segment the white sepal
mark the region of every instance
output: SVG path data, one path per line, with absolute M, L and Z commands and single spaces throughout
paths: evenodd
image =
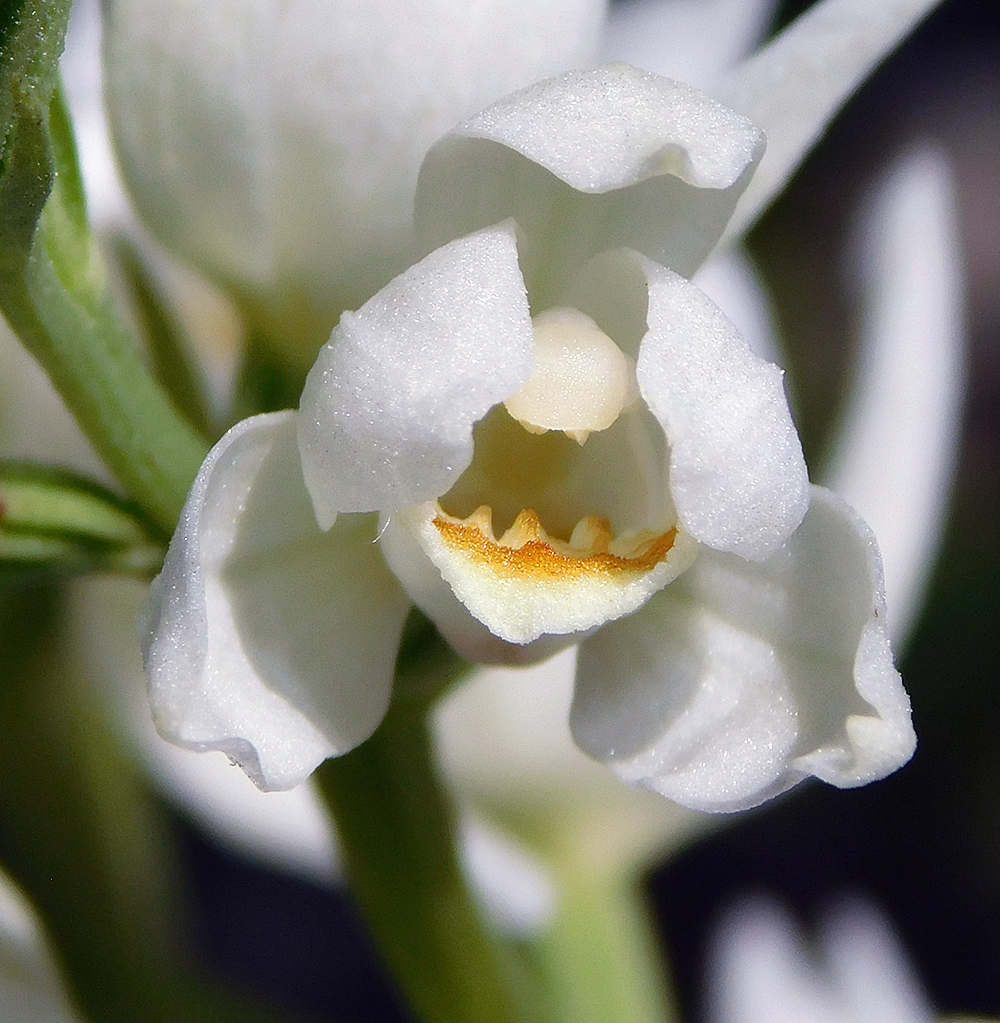
M 422 166 L 416 197 L 416 221 L 429 247 L 510 216 L 515 218 L 522 232 L 522 265 L 535 308 L 542 309 L 554 303 L 572 274 L 598 252 L 623 245 L 632 247 L 688 276 L 694 272 L 715 245 L 764 148 L 763 136 L 749 121 L 689 86 L 624 65 L 611 65 L 589 71 L 572 72 L 533 85 L 504 99 L 455 128 L 431 149 Z
M 325 757 L 343 753 L 364 740 L 380 722 L 388 703 L 397 645 L 409 603 L 377 553 L 374 517 L 345 516 L 326 535 L 318 529 L 302 479 L 295 444 L 295 414 L 288 412 L 253 417 L 238 424 L 212 449 L 192 487 L 160 576 L 152 586 L 141 635 L 154 718 L 163 737 L 194 750 L 223 750 L 263 789 L 286 789 L 304 780 Z
M 768 136 L 768 148 L 727 229 L 727 237 L 738 238 L 783 187 L 852 93 L 859 87 L 885 57 L 940 0 L 824 0 L 809 9 L 769 43 L 731 71 L 712 90 L 712 94 L 753 120 Z
M 888 646 L 880 559 L 872 534 L 849 507 L 827 491 L 814 486 L 809 513 L 786 546 L 761 565 L 705 550 L 688 573 L 636 614 L 607 627 L 581 644 L 571 724 L 576 742 L 630 783 L 643 785 L 693 809 L 729 811 L 751 807 L 812 774 L 839 786 L 857 786 L 884 776 L 907 761 L 915 745 L 906 696 Z

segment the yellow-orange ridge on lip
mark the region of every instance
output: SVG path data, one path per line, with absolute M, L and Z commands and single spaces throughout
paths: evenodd
M 484 567 L 489 567 L 497 576 L 572 579 L 601 576 L 638 575 L 649 571 L 666 558 L 675 541 L 677 530 L 673 528 L 660 534 L 645 529 L 629 539 L 626 551 L 611 553 L 608 546 L 616 539 L 606 519 L 588 516 L 580 520 L 569 543 L 550 537 L 532 509 L 523 510 L 499 540 L 495 538 L 492 526 L 492 508 L 483 504 L 463 521 L 443 512 L 432 520 L 446 545 L 457 552 L 473 557 Z

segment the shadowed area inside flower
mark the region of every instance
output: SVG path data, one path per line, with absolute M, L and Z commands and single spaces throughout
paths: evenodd
M 679 531 L 667 484 L 665 439 L 659 426 L 640 401 L 634 361 L 589 317 L 573 308 L 555 308 L 533 319 L 534 363 L 528 381 L 475 427 L 475 455 L 468 469 L 446 495 L 402 513 L 403 521 L 416 533 L 420 546 L 470 613 L 506 642 L 525 644 L 545 635 L 578 634 L 636 609 L 690 565 L 698 545 Z

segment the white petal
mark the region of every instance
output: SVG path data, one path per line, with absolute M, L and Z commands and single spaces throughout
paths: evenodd
M 234 284 L 292 327 L 317 307 L 332 325 L 341 308 L 353 308 L 412 262 L 412 198 L 420 162 L 432 142 L 462 118 L 512 90 L 593 58 L 603 21 L 605 0 L 489 0 L 460 6 L 449 0 L 402 4 L 395 0 L 228 0 L 114 0 L 104 6 L 108 104 L 125 176 L 141 213 L 163 242 L 226 283 Z
M 374 519 L 345 515 L 327 535 L 316 527 L 296 455 L 294 414 L 289 412 L 251 418 L 237 425 L 212 449 L 193 486 L 160 576 L 154 583 L 142 638 L 154 716 L 163 737 L 191 749 L 223 749 L 262 789 L 285 789 L 303 780 L 324 757 L 343 753 L 365 739 L 379 723 L 388 703 L 397 645 L 408 603 L 378 555 Z
M 693 273 L 716 242 L 761 153 L 764 138 L 748 121 L 689 87 L 621 64 L 590 71 L 574 72 L 539 83 L 502 100 L 459 126 L 430 150 L 421 170 L 416 200 L 417 224 L 432 245 L 512 215 L 522 230 L 522 265 L 534 304 L 540 309 L 554 303 L 571 273 L 598 252 L 621 245 L 633 247 L 685 274 Z
M 811 774 L 839 786 L 860 785 L 884 776 L 905 763 L 915 747 L 907 699 L 887 645 L 880 561 L 873 536 L 847 505 L 822 488 L 813 488 L 809 514 L 785 547 L 761 566 L 704 550 L 691 570 L 634 616 L 608 626 L 582 643 L 571 723 L 575 739 L 587 753 L 604 760 L 627 782 L 644 785 L 696 810 L 735 810 L 755 805 Z
M 441 495 L 456 480 L 472 459 L 472 425 L 522 386 L 530 374 L 534 341 L 512 226 L 509 222 L 445 245 L 399 276 L 355 313 L 345 313 L 308 376 L 300 404 L 299 441 L 304 475 L 320 523 L 325 529 L 339 511 L 391 510 Z
M 739 236 L 784 185 L 843 104 L 886 55 L 887 55 L 940 0 L 826 0 L 812 7 L 769 44 L 738 67 L 711 92 L 763 128 L 769 142 L 766 153 L 727 230 L 729 236 Z
M 880 188 L 860 228 L 860 281 L 866 306 L 861 335 L 862 351 L 842 430 L 824 481 L 858 510 L 879 537 L 885 568 L 890 634 L 897 645 L 903 643 L 914 622 L 941 537 L 958 449 L 965 378 L 962 279 L 957 217 L 949 168 L 935 152 L 918 148 L 900 161 Z
M 778 548 L 799 524 L 808 504 L 807 474 L 798 438 L 790 416 L 779 369 L 754 355 L 735 327 L 701 290 L 680 276 L 633 254 L 620 252 L 595 261 L 577 288 L 597 292 L 601 279 L 617 279 L 627 270 L 635 281 L 645 277 L 648 292 L 647 327 L 637 359 L 637 376 L 642 396 L 663 427 L 670 445 L 670 487 L 682 529 L 707 546 L 759 561 Z
M 601 50 L 601 61 L 623 61 L 663 76 L 676 79 L 700 88 L 707 88 L 724 72 L 751 51 L 766 29 L 775 5 L 774 0 L 626 0 L 612 5 Z

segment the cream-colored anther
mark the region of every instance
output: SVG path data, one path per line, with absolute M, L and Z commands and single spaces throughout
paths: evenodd
M 586 315 L 573 308 L 554 308 L 543 313 L 533 320 L 535 344 L 533 370 L 527 383 L 504 404 L 508 412 L 530 432 L 542 433 L 548 430 L 562 430 L 582 445 L 590 432 L 604 430 L 611 426 L 624 408 L 638 396 L 634 362 Z

